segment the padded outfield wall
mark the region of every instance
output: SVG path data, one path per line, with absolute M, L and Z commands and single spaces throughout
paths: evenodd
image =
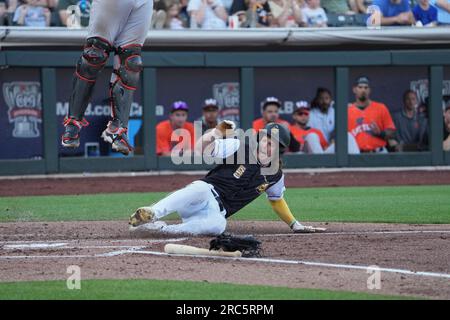
M 249 128 L 253 120 L 260 116 L 260 101 L 267 96 L 276 96 L 282 101 L 281 118 L 291 121 L 294 102 L 298 100 L 311 100 L 317 87 L 327 87 L 333 94 L 336 110 L 337 150 L 335 154 L 323 155 L 292 154 L 285 157 L 285 165 L 290 168 L 321 167 L 412 166 L 450 165 L 450 155 L 442 151 L 442 105 L 448 102 L 450 95 L 450 28 L 425 29 L 401 28 L 376 30 L 343 28 L 322 30 L 286 30 L 170 31 L 150 31 L 143 52 L 145 66 L 140 87 L 137 91 L 131 112 L 130 137 L 139 149 L 133 156 L 125 158 L 110 152 L 109 146 L 100 141 L 99 136 L 109 117 L 107 89 L 111 67 L 111 60 L 99 79 L 87 115 L 90 126 L 84 129 L 80 148 L 71 152 L 59 147 L 59 138 L 63 129 L 62 120 L 67 112 L 74 64 L 80 53 L 86 31 L 57 28 L 48 29 L 2 28 L 0 32 L 0 129 L 0 175 L 67 172 L 174 170 L 191 170 L 206 169 L 203 165 L 174 165 L 169 158 L 156 156 L 154 127 L 157 122 L 167 118 L 170 103 L 177 100 L 186 100 L 190 106 L 189 121 L 198 120 L 201 116 L 201 102 L 208 97 L 214 97 L 219 101 L 221 117 L 235 120 L 244 128 Z M 386 103 L 392 113 L 402 108 L 402 93 L 409 88 L 416 91 L 421 102 L 427 103 L 430 129 L 430 148 L 426 152 L 350 155 L 346 153 L 346 110 L 348 102 L 352 101 L 351 85 L 354 78 L 363 74 L 369 76 L 372 82 L 372 99 Z

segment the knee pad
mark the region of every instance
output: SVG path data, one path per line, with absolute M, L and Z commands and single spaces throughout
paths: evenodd
M 135 90 L 139 82 L 140 72 L 142 71 L 143 65 L 141 54 L 141 45 L 130 45 L 123 47 L 118 47 L 116 50 L 116 55 L 119 57 L 120 63 L 119 67 L 113 72 L 117 75 L 124 87 L 130 90 Z
M 77 66 L 77 75 L 83 80 L 90 82 L 94 82 L 96 79 L 98 74 L 103 68 L 107 61 L 109 54 L 112 50 L 112 46 L 105 40 L 97 37 L 87 39 L 82 55 L 78 61 Z

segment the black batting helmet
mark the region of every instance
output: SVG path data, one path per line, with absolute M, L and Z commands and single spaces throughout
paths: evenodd
M 279 141 L 279 146 L 280 154 L 283 154 L 289 146 L 291 138 L 291 135 L 289 130 L 285 125 L 273 122 L 271 122 L 266 125 L 264 129 L 266 130 L 268 136 L 271 137 L 276 132 L 278 143 Z

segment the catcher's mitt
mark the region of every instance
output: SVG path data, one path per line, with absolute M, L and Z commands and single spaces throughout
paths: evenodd
M 228 233 L 223 233 L 210 241 L 210 250 L 217 250 L 230 251 L 232 252 L 237 250 L 242 252 L 242 257 L 260 257 L 262 252 L 261 246 L 261 242 L 256 239 L 252 236 L 234 236 Z

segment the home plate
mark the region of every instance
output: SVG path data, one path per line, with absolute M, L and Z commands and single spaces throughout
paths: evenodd
M 66 246 L 69 243 L 29 243 L 27 244 L 19 244 L 5 245 L 4 244 L 3 249 L 7 249 L 11 250 L 18 249 L 27 250 L 38 249 L 57 248 Z

